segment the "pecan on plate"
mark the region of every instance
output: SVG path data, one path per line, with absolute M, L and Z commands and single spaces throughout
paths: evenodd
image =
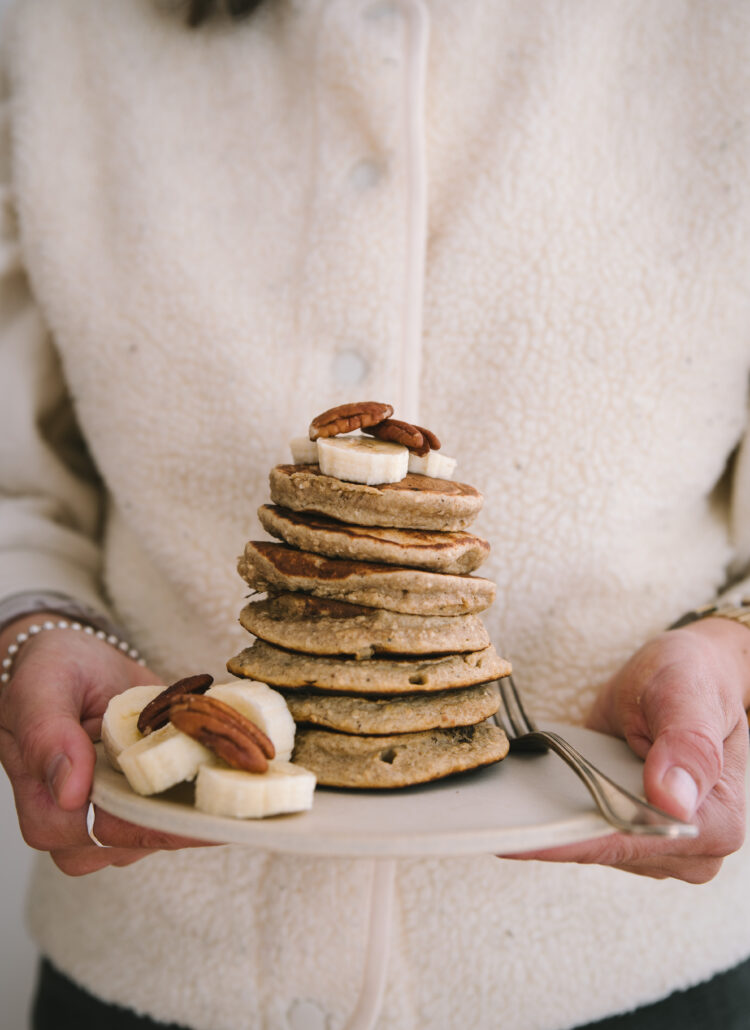
M 321 437 L 330 437 L 346 433 L 356 429 L 372 426 L 388 418 L 393 412 L 392 406 L 384 403 L 367 401 L 340 405 L 322 413 L 313 419 L 309 428 L 309 438 L 313 441 Z
M 169 720 L 169 709 L 173 702 L 182 696 L 203 693 L 213 684 L 213 677 L 208 674 L 197 674 L 177 681 L 166 688 L 142 709 L 138 719 L 137 726 L 140 733 L 146 735 L 167 724 Z
M 185 695 L 174 702 L 170 709 L 169 718 L 174 726 L 202 744 L 233 768 L 256 773 L 267 772 L 268 760 L 275 756 L 274 744 L 252 721 L 230 706 L 214 698 L 192 695 Z
M 430 441 L 434 440 L 440 447 L 440 442 L 434 434 L 417 426 L 401 420 L 389 418 L 376 425 L 363 429 L 366 433 L 380 439 L 400 444 L 407 447 L 411 452 L 422 456 L 428 453 L 432 446 Z

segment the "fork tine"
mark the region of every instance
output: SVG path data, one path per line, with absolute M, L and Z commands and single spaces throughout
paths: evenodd
M 512 675 L 508 675 L 507 680 L 507 690 L 510 698 L 512 698 L 512 706 L 511 710 L 515 713 L 516 722 L 521 728 L 521 732 L 531 732 L 535 731 L 537 727 L 526 711 L 523 705 L 520 694 L 516 686 Z
M 497 711 L 492 717 L 495 724 L 506 733 L 509 740 L 513 740 L 516 736 L 515 731 L 509 719 L 502 689 L 502 681 L 497 681 L 500 692 L 500 706 Z
M 508 676 L 499 680 L 499 686 L 504 710 L 511 727 L 513 737 L 521 737 L 528 731 L 523 716 L 523 711 L 518 702 L 518 696 L 512 684 L 512 678 Z

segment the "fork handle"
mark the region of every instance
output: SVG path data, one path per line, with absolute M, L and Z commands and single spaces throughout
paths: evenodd
M 696 826 L 673 817 L 619 786 L 584 757 L 564 738 L 552 731 L 535 730 L 523 737 L 524 743 L 546 745 L 563 759 L 579 777 L 588 789 L 601 813 L 607 821 L 621 831 L 644 835 L 657 835 L 675 838 L 697 837 L 698 830 Z

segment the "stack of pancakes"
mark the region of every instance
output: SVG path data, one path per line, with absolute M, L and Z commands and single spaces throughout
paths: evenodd
M 493 648 L 478 613 L 491 605 L 496 589 L 490 580 L 470 575 L 489 554 L 487 542 L 465 531 L 481 509 L 482 497 L 472 486 L 411 474 L 396 483 L 370 487 L 324 475 L 317 465 L 282 465 L 271 470 L 271 504 L 259 508 L 259 519 L 267 533 L 281 542 L 249 541 L 237 567 L 242 577 L 266 598 L 249 602 L 240 615 L 241 624 L 258 639 L 227 663 L 231 674 L 262 681 L 283 692 L 297 725 L 294 760 L 314 772 L 321 785 L 360 788 L 391 788 L 424 782 L 498 761 L 508 752 L 505 733 L 487 720 L 500 706 L 496 680 L 510 672 L 510 666 Z

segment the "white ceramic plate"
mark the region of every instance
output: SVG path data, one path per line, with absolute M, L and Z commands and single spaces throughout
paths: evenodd
M 585 787 L 559 757 L 551 753 L 539 755 L 511 755 L 494 766 L 434 783 L 399 790 L 379 791 L 350 791 L 316 788 L 311 811 L 259 820 L 237 820 L 204 814 L 192 807 L 192 788 L 185 785 L 157 797 L 144 798 L 132 792 L 123 775 L 111 769 L 100 745 L 91 798 L 97 806 L 123 819 L 146 827 L 214 842 L 239 843 L 273 851 L 311 855 L 340 856 L 445 856 L 488 853 L 507 854 L 591 839 L 614 832 L 597 811 Z M 642 763 L 623 742 L 579 727 L 554 725 L 556 729 L 608 775 L 636 794 L 642 794 Z

